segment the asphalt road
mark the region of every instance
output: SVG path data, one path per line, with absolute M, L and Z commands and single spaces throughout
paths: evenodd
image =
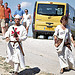
M 56 75 L 60 75 L 59 71 L 60 73 L 60 67 L 58 58 L 57 53 L 54 46 L 53 41 L 53 40 L 39 39 L 27 38 L 23 43 L 24 50 L 25 54 L 25 62 L 26 66 L 30 66 L 31 68 L 38 67 L 41 71 L 49 73 L 52 73 Z M 2 41 L 0 36 L 0 57 L 1 56 L 5 57 L 6 55 L 6 45 L 7 45 L 5 41 L 3 39 Z M 75 71 L 71 71 L 73 70 L 66 72 L 62 75 L 75 75 Z M 73 48 L 73 53 L 75 58 L 75 48 Z

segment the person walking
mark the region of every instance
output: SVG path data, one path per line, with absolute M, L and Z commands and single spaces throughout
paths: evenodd
M 31 16 L 32 15 L 28 14 L 28 10 L 26 8 L 25 10 L 25 14 L 23 14 L 23 19 L 22 17 L 21 24 L 23 20 L 23 25 L 24 25 L 27 31 L 28 34 L 28 30 L 30 25 L 32 21 Z
M 7 53 L 7 57 L 8 61 L 12 60 L 14 63 L 14 74 L 18 75 L 16 74 L 18 74 L 19 66 L 24 69 L 25 69 L 24 55 L 24 53 L 22 47 L 22 41 L 24 41 L 27 37 L 27 33 L 25 27 L 22 25 L 20 25 L 20 18 L 22 18 L 18 15 L 16 15 L 15 18 L 14 22 L 15 20 L 15 24 L 9 27 L 7 32 L 5 33 L 6 41 L 8 42 Z
M 0 0 L 0 24 L 2 32 L 3 38 L 4 40 L 5 30 L 5 16 L 4 5 L 2 5 L 3 1 L 4 0 Z
M 12 22 L 12 19 L 11 10 L 12 9 L 8 8 L 8 3 L 6 1 L 5 6 L 5 19 L 6 31 L 8 30 L 9 18 L 9 14 L 10 16 L 10 22 Z
M 15 11 L 14 16 L 14 18 L 17 14 L 21 16 L 22 19 L 24 12 L 21 8 L 21 6 L 22 5 L 18 4 L 18 9 Z
M 62 16 L 61 21 L 60 19 L 61 25 L 58 25 L 55 30 L 54 37 L 55 46 L 57 50 L 59 60 L 61 69 L 60 72 L 62 75 L 67 68 L 68 70 L 71 69 L 75 69 L 74 59 L 73 56 L 72 52 L 71 43 L 72 42 L 75 48 L 75 43 L 72 37 L 71 31 L 69 25 L 67 25 L 68 19 L 68 17 L 66 16 Z

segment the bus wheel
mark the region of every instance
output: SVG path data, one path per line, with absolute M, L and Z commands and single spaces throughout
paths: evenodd
M 33 38 L 37 39 L 38 37 L 38 36 L 37 32 L 33 32 Z
M 44 35 L 44 39 L 48 39 L 48 35 Z

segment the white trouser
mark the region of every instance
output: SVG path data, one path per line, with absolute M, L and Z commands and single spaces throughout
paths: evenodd
M 62 52 L 58 53 L 59 63 L 60 61 L 60 67 L 62 68 L 66 68 L 71 69 L 69 68 L 73 69 L 75 67 L 74 60 L 71 50 L 67 47 L 66 46 L 64 47 Z

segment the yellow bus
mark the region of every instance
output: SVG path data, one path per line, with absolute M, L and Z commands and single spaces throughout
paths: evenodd
M 33 23 L 32 26 L 33 34 L 33 38 L 36 38 L 40 35 L 44 35 L 44 39 L 45 37 L 47 40 L 48 36 L 53 36 L 53 34 L 57 25 L 60 25 L 60 20 L 63 15 L 67 15 L 69 17 L 68 21 L 68 25 L 70 25 L 73 36 L 75 36 L 75 24 L 73 19 L 75 16 L 75 12 L 74 8 L 73 8 L 67 3 L 53 2 L 47 1 L 43 2 L 45 1 L 36 1 L 34 9 Z

